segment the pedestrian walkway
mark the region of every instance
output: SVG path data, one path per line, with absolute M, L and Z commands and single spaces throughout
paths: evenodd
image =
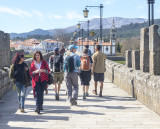
M 28 90 L 28 94 L 26 99 L 25 108 L 26 113 L 20 113 L 17 109 L 17 97 L 15 91 L 10 92 L 1 100 L 0 105 L 0 129 L 10 129 L 8 128 L 17 129 L 34 129 L 32 128 L 41 129 L 47 129 L 45 128 L 52 129 L 160 129 L 160 116 L 155 113 L 130 96 L 125 92 L 117 86 L 111 83 L 107 80 L 105 80 L 104 87 L 103 97 L 101 98 L 92 94 L 91 91 L 93 88 L 93 81 L 91 82 L 90 91 L 90 96 L 85 100 L 82 99 L 82 91 L 80 86 L 78 106 L 73 106 L 71 107 L 67 105 L 66 101 L 65 88 L 65 84 L 63 83 L 61 92 L 60 97 L 60 101 L 55 101 L 54 93 L 53 89 L 53 85 L 49 85 L 49 94 L 45 95 L 44 104 L 44 110 L 39 116 L 34 112 L 35 108 L 35 101 L 32 94 L 31 87 Z

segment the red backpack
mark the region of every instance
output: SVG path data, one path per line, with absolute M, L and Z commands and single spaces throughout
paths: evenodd
M 81 59 L 81 64 L 80 69 L 84 71 L 89 71 L 90 69 L 90 58 L 87 54 L 87 56 L 82 56 Z

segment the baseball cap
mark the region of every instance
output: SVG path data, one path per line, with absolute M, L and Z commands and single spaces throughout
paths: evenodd
M 60 48 L 56 47 L 55 46 L 54 51 L 59 51 L 59 49 Z
M 83 51 L 83 53 L 88 53 L 88 49 L 86 48 L 84 48 Z
M 74 49 L 78 49 L 79 48 L 74 45 L 70 45 L 68 49 L 70 50 Z

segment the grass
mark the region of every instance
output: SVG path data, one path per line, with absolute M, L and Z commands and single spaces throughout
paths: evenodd
M 32 58 L 33 56 L 34 55 L 26 54 L 23 56 L 26 58 Z
M 125 61 L 114 61 L 121 64 L 125 64 Z

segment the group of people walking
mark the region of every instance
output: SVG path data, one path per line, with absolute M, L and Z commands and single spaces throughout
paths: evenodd
M 83 50 L 83 54 L 81 55 L 76 54 L 76 52 L 78 48 L 74 45 L 70 45 L 66 51 L 63 47 L 62 49 L 56 48 L 54 50 L 54 54 L 50 56 L 49 60 L 49 64 L 43 59 L 43 55 L 40 51 L 36 51 L 33 57 L 33 60 L 30 66 L 30 69 L 24 61 L 24 55 L 21 53 L 17 53 L 13 59 L 13 63 L 10 70 L 10 74 L 9 75 L 15 85 L 17 89 L 19 106 L 19 110 L 22 112 L 25 112 L 24 107 L 25 98 L 26 90 L 28 86 L 32 85 L 33 89 L 34 98 L 36 99 L 36 107 L 35 112 L 39 114 L 42 109 L 43 111 L 43 100 L 44 92 L 48 93 L 48 83 L 49 79 L 48 77 L 49 73 L 51 73 L 53 77 L 54 81 L 53 83 L 55 92 L 55 99 L 58 100 L 60 99 L 59 95 L 62 82 L 65 78 L 66 87 L 67 101 L 70 105 L 77 105 L 79 87 L 78 82 L 78 77 L 80 77 L 83 93 L 83 99 L 87 99 L 85 98 L 89 96 L 89 92 L 88 94 L 91 78 L 92 74 L 94 77 L 94 82 L 95 80 L 93 94 L 97 95 L 97 83 L 100 82 L 100 87 L 99 96 L 102 97 L 103 84 L 104 78 L 105 66 L 105 62 L 106 56 L 101 51 L 101 47 L 100 45 L 96 45 L 95 49 L 95 53 L 94 53 L 91 58 L 91 52 L 87 45 Z

